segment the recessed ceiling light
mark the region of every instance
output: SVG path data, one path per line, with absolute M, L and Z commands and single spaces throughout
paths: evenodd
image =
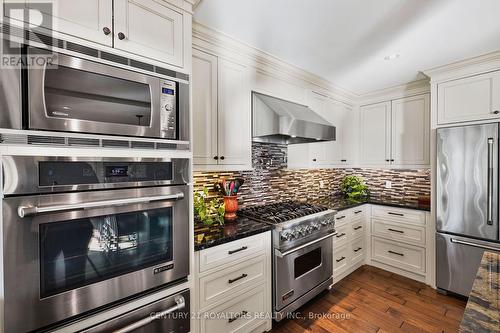
M 390 60 L 394 60 L 400 57 L 400 54 L 396 54 L 398 53 L 394 54 L 393 54 L 385 56 L 384 59 L 389 61 Z

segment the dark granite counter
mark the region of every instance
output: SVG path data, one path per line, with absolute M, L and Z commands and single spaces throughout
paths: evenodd
M 500 254 L 485 251 L 473 285 L 461 324 L 459 330 L 462 333 L 476 333 L 487 332 L 489 333 L 500 332 Z
M 237 219 L 230 221 L 226 221 L 224 226 L 219 225 L 205 226 L 201 222 L 195 223 L 194 233 L 195 235 L 195 251 L 197 251 L 212 247 L 261 233 L 271 230 L 272 226 L 264 223 L 255 221 L 245 217 L 238 217 Z
M 310 203 L 315 204 L 326 206 L 331 209 L 334 209 L 339 211 L 351 208 L 365 204 L 381 205 L 402 208 L 413 209 L 425 211 L 430 211 L 430 205 L 419 204 L 413 201 L 408 201 L 404 199 L 397 200 L 393 199 L 375 198 L 370 198 L 370 197 L 358 200 L 354 200 L 348 199 L 338 196 L 333 196 L 329 197 L 325 197 L 317 199 L 305 200 Z

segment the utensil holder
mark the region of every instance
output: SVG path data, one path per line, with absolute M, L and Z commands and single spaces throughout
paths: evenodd
M 237 217 L 236 213 L 238 209 L 238 203 L 237 196 L 224 196 L 225 213 L 224 218 L 228 220 L 231 220 L 236 218 Z

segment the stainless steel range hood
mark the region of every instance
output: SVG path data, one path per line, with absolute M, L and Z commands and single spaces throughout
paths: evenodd
M 287 101 L 281 99 L 258 93 L 252 92 L 253 141 L 286 144 L 290 144 L 325 141 L 334 141 L 336 138 L 336 128 L 330 123 L 320 116 L 313 110 L 306 106 Z

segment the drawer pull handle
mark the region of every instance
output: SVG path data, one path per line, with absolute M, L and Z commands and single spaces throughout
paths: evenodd
M 359 227 L 354 227 L 354 230 L 358 230 L 362 228 L 362 226 L 357 226 Z
M 393 252 L 395 251 L 388 250 L 388 254 L 389 253 L 400 256 L 404 256 L 404 254 L 397 252 Z
M 338 220 L 339 220 L 343 219 L 347 216 L 341 216 L 339 217 L 335 218 Z
M 347 258 L 343 256 L 341 258 L 336 260 L 337 263 L 342 261 Z
M 234 250 L 232 250 L 228 251 L 228 254 L 231 255 L 238 252 L 243 251 L 248 249 L 248 247 L 246 246 L 244 246 L 238 249 Z
M 234 317 L 228 319 L 228 323 L 231 323 L 246 315 L 247 314 L 249 313 L 246 311 L 242 311 L 241 313 L 234 315 Z
M 338 235 L 335 237 L 340 238 L 346 235 L 347 234 L 343 233 Z
M 390 228 L 389 228 L 386 230 L 399 233 L 404 234 L 404 231 Z
M 355 211 L 354 214 L 358 214 L 364 212 L 361 210 L 357 211 Z
M 401 216 L 402 217 L 405 215 L 401 213 L 388 212 L 389 215 Z
M 356 252 L 357 252 L 361 250 L 363 248 L 359 247 L 353 251 Z
M 246 274 L 242 274 L 242 275 L 238 277 L 233 279 L 229 279 L 228 282 L 230 284 L 234 283 L 235 282 L 244 278 L 248 277 L 248 275 Z

